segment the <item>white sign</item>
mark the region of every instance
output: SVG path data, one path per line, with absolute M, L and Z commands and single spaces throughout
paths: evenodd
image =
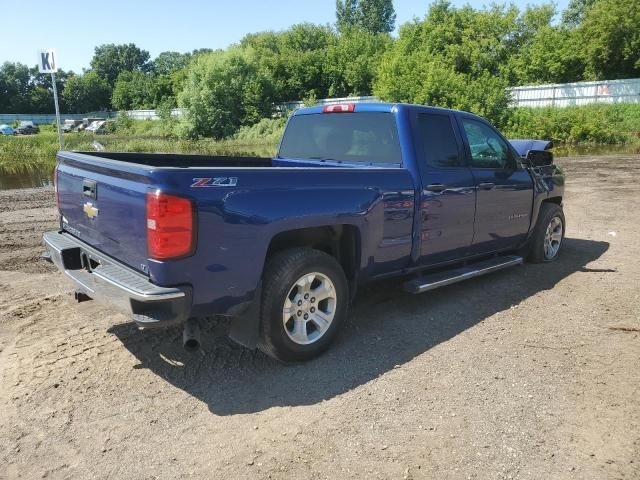
M 48 50 L 44 50 L 39 52 L 38 65 L 40 73 L 54 73 L 58 71 L 56 59 L 56 54 L 54 49 L 50 49 Z

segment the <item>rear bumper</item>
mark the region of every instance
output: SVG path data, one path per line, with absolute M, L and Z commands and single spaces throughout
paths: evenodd
M 147 277 L 121 264 L 115 260 L 65 232 L 55 231 L 43 234 L 43 242 L 52 261 L 75 285 L 76 291 L 130 315 L 137 324 L 144 327 L 165 327 L 183 322 L 189 317 L 191 306 L 192 292 L 189 286 L 171 287 L 162 287 L 152 284 Z

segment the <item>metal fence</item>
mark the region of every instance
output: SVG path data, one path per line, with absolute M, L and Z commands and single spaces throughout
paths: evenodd
M 56 117 L 55 112 L 51 114 L 0 114 L 0 124 L 11 124 L 16 121 L 31 121 L 35 124 L 51 124 L 56 122 Z M 81 120 L 84 118 L 112 118 L 116 116 L 118 112 L 110 111 L 98 111 L 79 114 L 61 114 L 61 122 L 68 119 L 73 120 Z
M 0 114 L 0 124 L 11 124 L 16 121 L 31 121 L 35 124 L 50 124 L 55 123 L 56 119 L 55 113 L 50 114 Z M 97 111 L 88 113 L 72 114 L 61 114 L 61 121 L 68 120 L 81 120 L 85 118 L 115 118 L 119 112 L 115 111 Z M 156 110 L 133 110 L 125 112 L 130 118 L 138 120 L 157 120 L 160 118 Z M 171 112 L 172 116 L 177 117 L 181 115 L 180 109 L 173 109 Z
M 608 80 L 532 86 L 513 87 L 509 89 L 512 96 L 512 106 L 519 107 L 557 107 L 576 106 L 597 103 L 640 103 L 640 79 L 626 79 L 624 80 Z

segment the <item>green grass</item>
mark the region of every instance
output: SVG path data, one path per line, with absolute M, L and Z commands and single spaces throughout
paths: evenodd
M 603 144 L 640 144 L 640 104 L 620 104 L 612 105 L 598 104 L 575 107 L 555 108 L 551 107 L 543 108 L 521 108 L 513 109 L 506 124 L 502 130 L 508 138 L 533 138 L 553 140 L 557 144 L 565 144 L 569 145 L 586 144 L 594 145 Z
M 277 142 L 269 138 L 249 140 L 235 138 L 221 141 L 215 141 L 210 139 L 190 140 L 182 140 L 160 136 L 126 135 L 117 134 L 96 135 L 85 133 L 70 133 L 63 136 L 65 150 L 94 151 L 94 142 L 100 143 L 106 151 L 172 153 L 212 155 L 246 155 L 271 156 L 275 154 Z M 57 134 L 49 128 L 43 128 L 40 134 L 35 135 L 10 137 L 0 136 L 0 172 L 17 173 L 32 171 L 36 169 L 52 169 L 55 164 L 55 157 L 58 149 Z

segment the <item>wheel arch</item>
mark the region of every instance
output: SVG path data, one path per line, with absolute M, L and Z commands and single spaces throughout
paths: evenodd
M 553 197 L 546 198 L 541 202 L 544 203 L 554 203 L 560 206 L 562 206 L 563 198 L 562 196 L 555 196 Z
M 336 258 L 342 267 L 349 282 L 355 282 L 360 268 L 361 236 L 359 228 L 352 224 L 338 224 L 306 227 L 282 231 L 273 236 L 268 246 L 264 264 L 273 254 L 289 248 L 307 247 L 322 251 Z

